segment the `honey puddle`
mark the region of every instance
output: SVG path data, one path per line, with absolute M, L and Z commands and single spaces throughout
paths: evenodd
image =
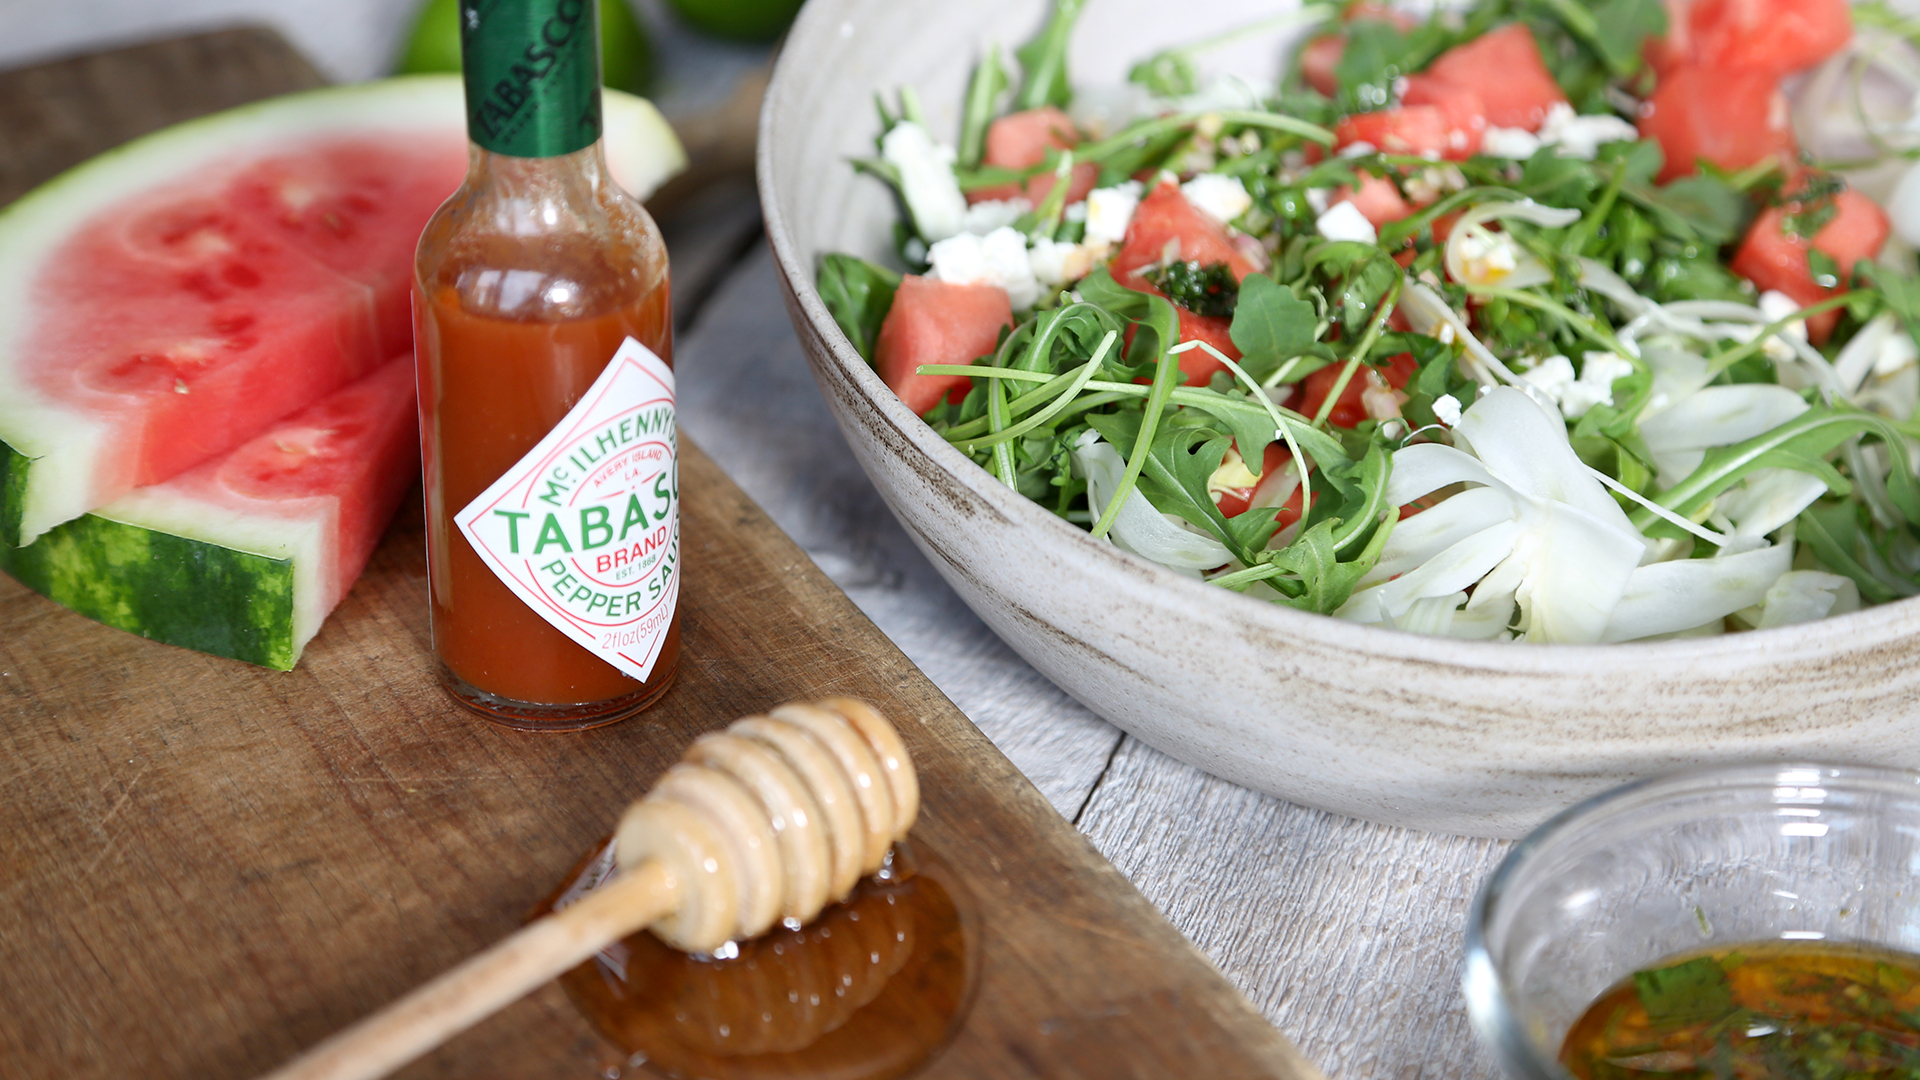
M 970 904 L 954 873 L 922 844 L 907 840 L 896 845 L 885 868 L 803 928 L 777 930 L 752 941 L 728 945 L 714 955 L 690 955 L 668 947 L 646 931 L 631 935 L 558 979 L 577 1008 L 601 1034 L 630 1056 L 630 1066 L 670 1080 L 889 1080 L 916 1071 L 952 1039 L 969 1003 L 977 966 Z M 613 867 L 610 841 L 579 863 L 560 890 L 532 914 L 536 917 L 566 904 L 605 880 Z

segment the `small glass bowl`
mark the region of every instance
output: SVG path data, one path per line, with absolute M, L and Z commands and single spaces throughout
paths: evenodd
M 1637 782 L 1596 796 L 1556 816 L 1520 842 L 1483 886 L 1468 916 L 1464 988 L 1473 1025 L 1509 1077 L 1519 1080 L 1566 1080 L 1557 1052 L 1571 1025 L 1597 997 L 1636 970 L 1678 954 L 1761 940 L 1828 940 L 1920 954 L 1920 772 L 1872 767 L 1777 764 L 1703 768 Z

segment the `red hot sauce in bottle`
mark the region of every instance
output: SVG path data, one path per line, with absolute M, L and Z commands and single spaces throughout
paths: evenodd
M 443 683 L 461 704 L 491 720 L 522 729 L 574 730 L 614 722 L 651 705 L 670 684 L 679 658 L 679 530 L 667 255 L 653 220 L 608 175 L 601 148 L 596 5 L 589 0 L 460 0 L 471 160 L 465 184 L 430 220 L 417 250 L 414 298 L 434 647 Z

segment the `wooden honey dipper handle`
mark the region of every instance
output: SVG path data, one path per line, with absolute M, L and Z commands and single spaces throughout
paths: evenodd
M 563 910 L 534 922 L 355 1025 L 322 1042 L 263 1080 L 364 1080 L 389 1074 L 598 952 L 608 944 L 641 929 L 672 910 L 677 900 L 675 882 L 662 864 L 650 862 L 605 884 Z
M 849 699 L 832 699 L 811 705 L 789 704 L 701 739 L 648 795 L 628 808 L 615 835 L 614 851 L 620 874 L 311 1050 L 262 1080 L 370 1080 L 388 1074 L 627 935 L 647 927 L 668 944 L 691 951 L 711 951 L 729 940 L 759 936 L 776 921 L 810 922 L 827 902 L 843 899 L 861 876 L 880 870 L 891 842 L 905 837 L 918 812 L 919 788 L 897 731 L 868 705 Z

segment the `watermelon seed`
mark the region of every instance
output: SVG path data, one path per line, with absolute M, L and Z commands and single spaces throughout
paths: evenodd
M 211 302 L 217 302 L 226 298 L 229 294 L 228 290 L 221 288 L 205 270 L 195 270 L 182 275 L 181 282 L 183 289 Z
M 176 378 L 173 385 L 173 392 L 180 394 L 188 394 L 190 390 L 187 384 L 182 379 Z

